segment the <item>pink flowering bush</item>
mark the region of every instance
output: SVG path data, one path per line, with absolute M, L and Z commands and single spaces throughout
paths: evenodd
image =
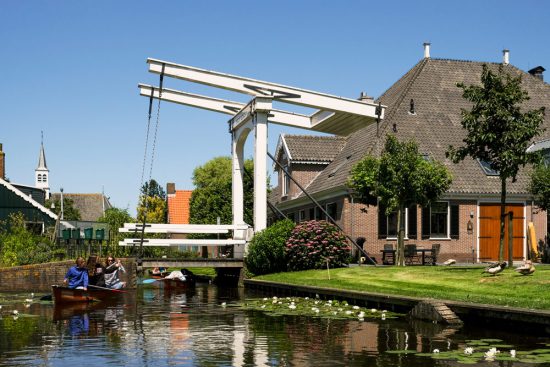
M 297 224 L 290 237 L 286 242 L 285 248 L 286 258 L 288 262 L 288 269 L 292 271 L 298 270 L 317 269 L 326 268 L 326 260 L 328 257 L 330 267 L 341 267 L 345 265 L 349 262 L 350 254 L 350 248 L 343 233 L 334 225 L 326 221 L 313 221 L 304 222 Z

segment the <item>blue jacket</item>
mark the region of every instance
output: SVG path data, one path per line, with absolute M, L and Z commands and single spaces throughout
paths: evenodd
M 68 288 L 75 288 L 80 286 L 88 288 L 88 272 L 87 268 L 79 268 L 75 265 L 69 269 L 65 277 L 69 281 Z

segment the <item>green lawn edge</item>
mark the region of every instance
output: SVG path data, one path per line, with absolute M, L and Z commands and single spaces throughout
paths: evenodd
M 445 267 L 439 266 L 407 267 L 388 267 L 356 266 L 346 268 L 330 269 L 330 281 L 328 269 L 271 274 L 254 277 L 253 279 L 269 281 L 293 285 L 309 286 L 402 296 L 504 306 L 529 309 L 550 310 L 550 267 L 538 266 L 534 274 L 527 276 L 520 275 L 512 269 L 508 269 L 495 276 L 483 273 L 483 268 L 478 266 Z

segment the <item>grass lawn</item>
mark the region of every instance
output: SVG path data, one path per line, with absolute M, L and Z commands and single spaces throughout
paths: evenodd
M 434 266 L 392 267 L 378 267 L 363 266 L 357 267 L 330 269 L 331 280 L 328 280 L 327 270 L 315 270 L 272 274 L 255 277 L 255 279 L 291 284 L 312 286 L 378 293 L 447 300 L 488 304 L 535 309 L 543 309 L 550 310 L 550 267 L 544 266 L 537 266 L 535 273 L 529 276 L 523 276 L 517 273 L 512 269 L 507 269 L 495 276 L 483 273 L 483 268 L 473 266 L 469 267 L 463 266 L 450 267 Z

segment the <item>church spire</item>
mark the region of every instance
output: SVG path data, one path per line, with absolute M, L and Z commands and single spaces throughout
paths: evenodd
M 50 195 L 49 180 L 49 170 L 47 167 L 44 148 L 43 141 L 43 132 L 41 132 L 41 144 L 39 156 L 38 166 L 35 170 L 35 187 L 40 188 L 44 190 L 46 194 L 46 199 L 49 199 Z
M 45 153 L 43 143 L 43 131 L 41 131 L 41 146 L 39 156 L 38 166 L 37 169 L 43 169 L 48 170 L 46 163 Z

